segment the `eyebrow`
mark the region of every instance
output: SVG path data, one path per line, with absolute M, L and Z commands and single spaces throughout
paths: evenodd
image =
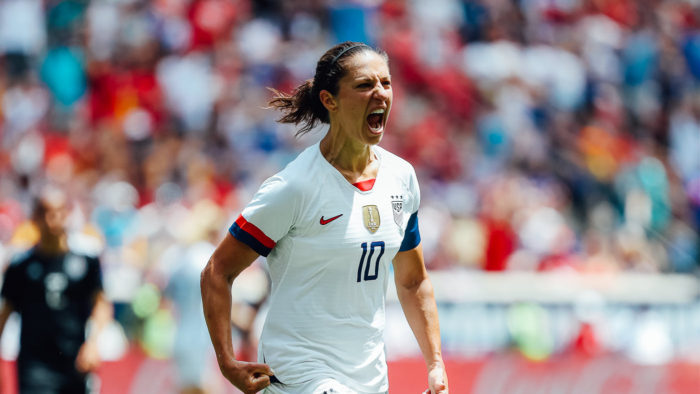
M 355 81 L 371 80 L 375 79 L 374 76 L 372 76 L 363 75 L 352 79 Z M 378 78 L 380 79 L 384 79 L 391 78 L 391 74 L 386 74 L 388 75 L 383 75 Z

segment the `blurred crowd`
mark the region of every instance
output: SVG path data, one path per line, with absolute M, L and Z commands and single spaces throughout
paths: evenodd
M 383 146 L 410 161 L 416 167 L 422 190 L 421 229 L 429 269 L 624 271 L 696 273 L 700 254 L 700 4 L 694 0 L 304 0 L 101 0 L 4 0 L 0 4 L 0 257 L 3 261 L 37 237 L 29 221 L 32 196 L 47 182 L 66 188 L 76 201 L 69 221 L 83 247 L 101 251 L 106 292 L 115 303 L 135 304 L 134 313 L 149 316 L 162 290 L 185 308 L 197 306 L 198 275 L 213 247 L 263 180 L 287 164 L 302 148 L 323 137 L 324 127 L 297 139 L 292 126 L 275 123 L 279 114 L 265 108 L 271 87 L 286 92 L 313 76 L 316 61 L 331 44 L 346 40 L 363 41 L 389 52 L 395 102 Z M 251 330 L 249 318 L 264 298 L 266 277 L 254 274 L 237 296 L 251 309 L 240 312 L 242 336 Z M 152 323 L 162 335 L 165 317 Z
M 278 114 L 264 108 L 271 94 L 266 87 L 289 91 L 313 74 L 316 59 L 334 42 L 360 39 L 389 52 L 396 98 L 389 131 L 382 145 L 413 162 L 422 183 L 424 239 L 431 269 L 461 266 L 491 270 L 518 269 L 634 270 L 691 273 L 697 268 L 700 207 L 700 8 L 691 0 L 603 0 L 275 1 L 164 0 L 62 1 L 10 0 L 0 3 L 0 134 L 3 149 L 0 158 L 0 236 L 4 250 L 25 240 L 30 197 L 46 181 L 67 187 L 78 201 L 74 224 L 102 237 L 115 265 L 133 268 L 134 280 L 156 268 L 168 245 L 212 238 L 211 231 L 220 233 L 264 178 L 277 171 L 312 139 L 322 137 L 323 127 L 308 139 L 295 140 L 293 127 L 274 123 Z

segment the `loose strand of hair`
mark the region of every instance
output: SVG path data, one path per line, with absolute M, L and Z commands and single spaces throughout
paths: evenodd
M 272 99 L 268 102 L 269 108 L 273 108 L 282 111 L 283 115 L 277 121 L 281 123 L 295 124 L 296 125 L 303 123 L 303 125 L 295 134 L 297 137 L 307 133 L 314 128 L 316 124 L 319 120 L 314 112 L 312 98 L 312 80 L 307 80 L 293 91 L 291 95 L 277 90 L 273 88 L 268 88 L 274 95 Z

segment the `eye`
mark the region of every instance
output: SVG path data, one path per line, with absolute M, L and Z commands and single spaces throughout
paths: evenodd
M 370 88 L 372 86 L 371 84 L 367 82 L 363 82 L 356 86 L 359 88 Z
M 383 86 L 387 87 L 391 86 L 391 81 L 390 81 L 386 80 L 388 81 L 383 81 L 382 84 Z

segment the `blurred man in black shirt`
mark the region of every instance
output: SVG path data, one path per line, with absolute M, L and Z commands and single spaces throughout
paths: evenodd
M 97 257 L 81 254 L 69 248 L 66 221 L 69 211 L 67 196 L 63 191 L 56 189 L 46 189 L 37 200 L 33 217 L 40 234 L 38 243 L 31 249 L 14 259 L 5 272 L 1 293 L 3 302 L 0 311 L 0 337 L 7 319 L 13 310 L 21 315 L 21 327 L 20 348 L 17 360 L 18 381 L 21 394 L 81 394 L 87 392 L 87 373 L 98 365 L 97 334 L 111 319 L 111 306 L 102 293 L 100 262 Z M 96 326 L 86 340 L 86 322 L 92 316 Z

